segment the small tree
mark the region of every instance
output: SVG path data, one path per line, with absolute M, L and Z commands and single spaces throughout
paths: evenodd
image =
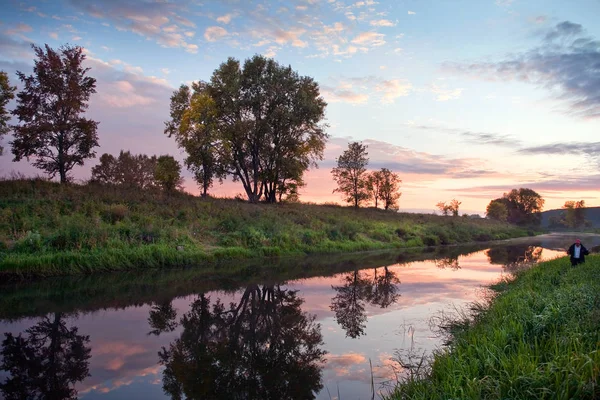
M 10 120 L 10 114 L 6 107 L 9 101 L 14 98 L 14 93 L 17 87 L 10 86 L 8 76 L 6 72 L 0 70 L 0 139 L 9 132 L 10 129 L 8 125 L 8 121 Z M 0 155 L 4 154 L 3 153 L 3 147 L 0 143 Z
M 441 211 L 444 216 L 448 216 L 448 215 L 451 210 L 450 205 L 448 205 L 444 202 L 438 202 L 436 205 L 437 208 Z
M 222 159 L 221 141 L 218 134 L 217 111 L 214 101 L 207 92 L 205 83 L 192 83 L 192 92 L 188 86 L 183 85 L 171 96 L 171 120 L 166 122 L 165 132 L 169 137 L 174 136 L 180 148 L 184 149 L 187 154 L 185 161 L 187 168 L 193 172 L 195 181 L 201 186 L 203 198 L 208 196 L 208 191 L 216 177 L 221 181 L 226 176 L 226 169 Z
M 158 186 L 154 178 L 154 174 L 157 162 L 157 156 L 150 157 L 144 154 L 134 155 L 129 151 L 125 151 L 121 150 L 118 158 L 108 154 L 103 154 L 100 158 L 100 163 L 92 168 L 92 181 L 145 189 Z
M 367 187 L 367 180 L 366 169 L 369 159 L 368 160 L 367 146 L 358 142 L 354 142 L 349 144 L 348 148 L 341 156 L 336 159 L 338 165 L 331 172 L 338 186 L 333 192 L 340 192 L 345 196 L 345 200 L 358 208 L 363 201 L 368 200 L 369 194 Z
M 486 214 L 487 218 L 495 220 L 504 222 L 507 220 L 508 212 L 506 205 L 502 202 L 497 200 L 492 200 L 488 205 L 486 209 Z
M 97 126 L 98 122 L 80 116 L 88 107 L 89 97 L 96 92 L 96 79 L 86 76 L 89 69 L 82 66 L 85 56 L 81 47 L 63 46 L 57 51 L 46 45 L 45 49 L 32 45 L 37 58 L 33 71 L 34 75 L 27 76 L 21 72 L 17 72 L 19 78 L 24 85 L 24 89 L 17 94 L 17 107 L 12 113 L 18 117 L 19 125 L 13 126 L 14 139 L 11 143 L 14 161 L 34 157 L 33 165 L 43 170 L 53 178 L 58 173 L 61 183 L 67 182 L 69 171 L 76 165 L 83 165 L 86 159 L 95 157 L 94 148 L 98 146 Z
M 384 202 L 384 209 L 386 210 L 391 209 L 396 210 L 399 208 L 398 203 L 399 199 L 401 196 L 401 192 L 399 191 L 402 180 L 400 179 L 399 175 L 393 172 L 386 168 L 382 168 L 380 172 L 381 178 L 381 185 L 380 189 L 379 194 L 380 199 Z
M 576 228 L 581 227 L 585 225 L 585 200 L 575 202 L 575 201 L 566 201 L 563 207 L 566 211 L 564 225 L 571 228 Z
M 375 208 L 378 208 L 378 201 L 381 195 L 381 187 L 383 183 L 383 177 L 381 171 L 374 171 L 367 174 L 366 178 L 367 188 L 371 199 L 373 199 Z
M 458 216 L 459 214 L 459 208 L 460 204 L 462 204 L 461 202 L 455 199 L 453 199 L 450 203 L 449 207 L 449 211 L 451 211 L 453 216 Z
M 159 157 L 158 158 L 154 176 L 157 183 L 167 192 L 173 192 L 181 188 L 183 181 L 181 174 L 181 164 L 170 155 L 164 155 Z
M 101 155 L 99 164 L 93 167 L 91 171 L 91 179 L 93 182 L 97 182 L 105 184 L 113 184 L 117 183 L 115 178 L 116 174 L 117 164 L 117 159 L 112 155 L 105 153 Z

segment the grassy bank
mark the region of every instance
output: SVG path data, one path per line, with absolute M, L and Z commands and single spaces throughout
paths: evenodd
M 498 294 L 488 305 L 479 309 L 472 318 L 450 324 L 452 335 L 451 345 L 435 355 L 430 369 L 422 375 L 417 374 L 397 387 L 391 399 L 600 399 L 600 287 L 600 256 L 591 256 L 584 265 L 572 268 L 566 258 L 543 263 L 518 274 L 514 280 L 506 280 L 492 287 Z
M 251 204 L 231 199 L 203 199 L 180 193 L 169 196 L 159 192 L 132 190 L 108 186 L 84 185 L 61 185 L 41 180 L 0 180 L 0 274 L 11 277 L 52 276 L 102 271 L 192 265 L 220 260 L 285 255 L 345 252 L 390 248 L 405 248 L 503 239 L 527 235 L 525 231 L 510 225 L 481 219 L 388 212 L 382 210 L 349 208 L 336 206 L 300 204 Z

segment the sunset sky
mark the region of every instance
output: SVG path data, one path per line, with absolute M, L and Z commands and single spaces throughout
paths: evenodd
M 213 71 L 230 56 L 243 60 L 258 52 L 317 80 L 326 101 L 330 139 L 320 168 L 309 172 L 300 198 L 307 202 L 341 201 L 329 172 L 350 140 L 367 143 L 372 169 L 387 167 L 398 173 L 403 181 L 400 210 L 432 212 L 439 201 L 461 200 L 461 212 L 483 214 L 490 200 L 513 188 L 530 187 L 547 199 L 545 209 L 558 208 L 567 200 L 585 200 L 588 206 L 599 206 L 600 172 L 600 44 L 600 0 L 475 0 L 471 1 L 329 0 L 248 1 L 228 0 L 183 1 L 83 0 L 29 1 L 6 0 L 0 18 L 0 69 L 8 72 L 11 83 L 20 86 L 14 71 L 32 72 L 33 57 L 30 44 L 57 46 L 68 43 L 85 47 L 90 74 L 97 79 L 97 93 L 92 97 L 88 116 L 100 122 L 98 155 L 124 149 L 147 154 L 171 154 L 181 160 L 185 157 L 163 130 L 169 115 L 169 96 L 180 84 L 209 79 Z M 13 163 L 7 136 L 3 141 L 6 148 L 0 159 L 0 176 L 16 171 L 31 175 L 42 173 L 25 162 Z M 229 183 L 214 188 L 213 194 L 230 196 L 243 192 L 241 184 Z M 77 179 L 88 179 L 96 158 L 73 172 Z M 187 171 L 186 190 L 199 193 Z

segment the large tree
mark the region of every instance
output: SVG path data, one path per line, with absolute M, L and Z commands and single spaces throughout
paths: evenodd
M 14 93 L 17 87 L 10 86 L 8 76 L 6 72 L 0 70 L 0 139 L 9 132 L 10 129 L 8 125 L 8 121 L 10 120 L 10 114 L 6 107 L 9 101 L 14 98 Z M 3 147 L 0 143 L 0 155 L 4 154 L 3 153 Z
M 326 103 L 320 95 L 318 84 L 310 77 L 301 76 L 290 67 L 283 66 L 271 59 L 257 55 L 245 61 L 243 66 L 235 58 L 230 58 L 213 73 L 210 82 L 191 89 L 182 89 L 174 94 L 171 104 L 171 121 L 167 122 L 166 133 L 174 135 L 180 145 L 185 148 L 193 165 L 198 167 L 203 163 L 195 160 L 208 160 L 207 153 L 190 151 L 201 149 L 210 150 L 210 157 L 216 157 L 215 163 L 216 171 L 231 175 L 235 181 L 240 181 L 250 202 L 258 202 L 263 196 L 267 202 L 274 202 L 301 186 L 304 172 L 322 158 L 327 135 L 322 124 Z M 202 175 L 206 169 L 204 165 L 199 170 L 204 184 L 211 181 Z M 185 125 L 187 115 L 190 123 Z
M 223 150 L 219 136 L 219 127 L 215 102 L 208 92 L 206 82 L 193 82 L 191 87 L 183 85 L 171 95 L 170 113 L 171 119 L 166 122 L 165 133 L 175 138 L 180 148 L 184 149 L 187 154 L 185 161 L 186 167 L 194 173 L 194 178 L 201 188 L 203 197 L 208 196 L 208 190 L 212 185 L 215 178 L 222 180 L 225 176 L 226 167 L 222 160 Z
M 538 193 L 531 189 L 527 188 L 521 188 L 519 189 L 512 189 L 509 193 L 504 193 L 502 198 L 492 200 L 498 202 L 499 202 L 505 205 L 507 210 L 507 221 L 511 223 L 523 226 L 538 226 L 541 222 L 541 213 L 544 203 L 544 199 Z
M 86 57 L 81 47 L 63 46 L 56 51 L 47 45 L 43 48 L 32 45 L 36 56 L 33 74 L 28 76 L 21 72 L 16 72 L 24 87 L 17 95 L 17 107 L 12 113 L 18 117 L 19 124 L 13 127 L 14 139 L 11 143 L 14 161 L 34 157 L 33 165 L 43 170 L 52 177 L 59 175 L 61 183 L 67 182 L 69 172 L 75 165 L 83 165 L 86 159 L 95 157 L 94 148 L 98 146 L 97 122 L 82 116 L 88 105 L 91 94 L 95 93 L 96 80 L 86 75 L 89 69 L 82 66 Z
M 352 204 L 357 208 L 370 197 L 368 188 L 367 171 L 366 167 L 369 161 L 368 157 L 367 146 L 358 142 L 353 142 L 348 144 L 348 148 L 336 159 L 337 167 L 333 168 L 331 172 L 338 186 L 333 192 L 338 192 L 342 194 L 347 202 Z

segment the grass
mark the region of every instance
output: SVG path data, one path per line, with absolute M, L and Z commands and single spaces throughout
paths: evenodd
M 600 256 L 595 255 L 588 258 L 585 264 L 572 268 L 566 258 L 545 262 L 518 273 L 514 279 L 506 279 L 491 287 L 497 294 L 484 304 L 476 305 L 474 313 L 450 324 L 451 339 L 449 345 L 434 354 L 429 368 L 398 384 L 388 399 L 600 399 L 600 279 Z
M 335 253 L 391 248 L 407 248 L 504 239 L 533 233 L 507 224 L 481 219 L 390 212 L 378 209 L 358 209 L 328 205 L 298 204 L 252 204 L 232 199 L 199 198 L 181 193 L 168 196 L 159 192 L 135 190 L 110 186 L 86 185 L 63 185 L 39 179 L 0 180 L 0 276 L 12 278 L 81 274 L 99 271 L 128 270 L 204 264 L 224 259 L 241 259 L 287 255 Z

